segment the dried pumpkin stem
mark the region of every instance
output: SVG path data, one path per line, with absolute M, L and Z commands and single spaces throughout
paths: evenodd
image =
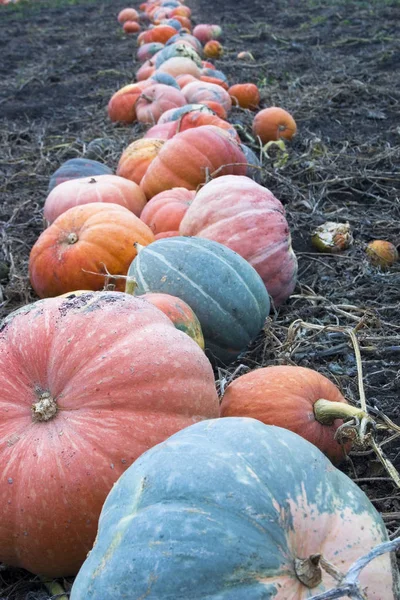
M 127 277 L 126 280 L 125 289 L 125 293 L 132 295 L 134 295 L 134 292 L 137 286 L 137 284 L 136 280 L 132 277 Z
M 314 414 L 317 421 L 324 425 L 332 425 L 336 419 L 352 419 L 355 417 L 361 420 L 361 419 L 368 418 L 368 414 L 361 409 L 352 405 L 341 402 L 335 402 L 324 399 L 320 399 L 315 402 L 313 408 Z
M 39 396 L 38 401 L 32 404 L 31 408 L 32 414 L 32 420 L 35 422 L 47 421 L 53 418 L 56 414 L 58 409 L 56 401 L 49 392 L 42 392 Z

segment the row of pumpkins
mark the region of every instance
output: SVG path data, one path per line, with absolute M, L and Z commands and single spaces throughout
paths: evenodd
M 212 366 L 229 365 L 260 332 L 272 307 L 284 303 L 295 287 L 297 266 L 283 207 L 274 195 L 250 176 L 256 157 L 242 144 L 233 126 L 223 119 L 237 97 L 226 90 L 226 76 L 201 60 L 204 46 L 222 33 L 218 25 L 198 25 L 191 34 L 190 9 L 179 0 L 150 0 L 136 9 L 128 9 L 118 16 L 127 31 L 139 31 L 139 80 L 114 94 L 107 109 L 112 120 L 129 123 L 137 119 L 152 126 L 142 139 L 134 141 L 123 153 L 115 176 L 107 166 L 88 159 L 72 159 L 60 167 L 52 177 L 43 213 L 48 226 L 32 248 L 29 264 L 30 281 L 40 300 L 11 313 L 3 322 L 0 337 L 0 468 L 0 561 L 51 577 L 76 575 L 70 600 L 141 598 L 187 600 L 188 596 L 206 600 L 306 597 L 334 586 L 334 578 L 319 565 L 319 554 L 345 572 L 354 560 L 388 536 L 382 520 L 363 492 L 335 466 L 351 448 L 351 441 L 335 439 L 338 428 L 346 418 L 365 416 L 349 404 L 333 383 L 313 370 L 291 366 L 263 367 L 237 378 L 227 386 L 220 405 Z M 383 555 L 366 567 L 361 577 L 371 600 L 394 600 L 396 579 L 389 555 Z M 254 121 L 264 122 L 263 143 L 295 129 L 294 120 L 275 126 L 279 109 L 272 111 L 274 126 L 259 110 Z

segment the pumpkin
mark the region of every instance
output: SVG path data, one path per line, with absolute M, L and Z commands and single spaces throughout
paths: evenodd
M 136 102 L 136 112 L 138 121 L 146 124 L 155 124 L 163 113 L 167 110 L 186 105 L 185 97 L 181 91 L 167 85 L 156 83 L 147 87 L 138 98 Z
M 266 424 L 282 427 L 300 435 L 316 446 L 335 464 L 340 462 L 345 456 L 345 449 L 349 452 L 351 444 L 343 446 L 335 439 L 335 435 L 345 416 L 351 418 L 361 410 L 349 405 L 337 387 L 328 379 L 314 370 L 297 366 L 286 366 L 282 365 L 260 368 L 238 377 L 226 387 L 221 406 L 221 417 L 253 417 Z
M 212 110 L 216 115 L 222 119 L 227 119 L 227 111 L 222 105 L 217 102 L 216 102 L 209 100 L 208 101 L 204 101 L 201 103 L 205 106 L 206 106 Z
M 135 76 L 137 82 L 144 82 L 154 74 L 156 69 L 154 65 L 153 58 L 152 59 L 146 60 L 136 72 Z
M 48 223 L 52 223 L 55 219 L 71 207 L 86 204 L 92 202 L 114 203 L 125 207 L 139 217 L 146 204 L 146 198 L 141 189 L 137 184 L 124 178 L 113 175 L 101 175 L 96 177 L 82 178 L 67 181 L 58 186 L 47 196 L 44 207 L 44 217 Z
M 204 82 L 209 83 L 220 86 L 227 91 L 229 87 L 229 85 L 218 77 L 214 77 L 207 75 L 201 75 L 199 79 Z
M 182 107 L 174 109 L 171 109 L 162 114 L 159 120 L 158 119 L 158 124 L 168 123 L 167 122 L 179 120 L 182 116 L 188 113 L 195 111 L 203 111 L 209 114 L 213 114 L 212 110 L 205 106 L 201 104 L 187 104 Z
M 141 31 L 141 27 L 137 21 L 125 21 L 123 25 L 123 29 L 125 33 L 130 34 L 139 33 L 137 32 Z
M 153 75 L 149 78 L 151 82 L 158 83 L 171 86 L 180 91 L 180 89 L 181 89 L 176 80 L 173 76 L 163 72 L 155 71 Z M 172 109 L 167 109 L 170 110 Z
M 155 65 L 158 69 L 163 63 L 172 58 L 177 57 L 182 57 L 191 59 L 200 69 L 202 66 L 201 60 L 196 51 L 189 45 L 182 43 L 176 42 L 176 43 L 166 46 L 157 55 L 155 59 Z
M 182 29 L 182 25 L 180 21 L 179 21 L 174 18 L 171 18 L 167 19 L 162 19 L 154 24 L 158 25 L 157 24 L 167 25 L 172 27 L 178 31 L 181 29 Z
M 169 73 L 171 75 L 175 77 L 184 74 L 191 75 L 196 78 L 200 78 L 201 72 L 199 68 L 194 61 L 190 58 L 182 56 L 182 57 L 177 56 L 169 59 L 162 63 L 158 69 L 159 72 Z
M 167 294 L 157 293 L 148 293 L 141 296 L 142 299 L 150 303 L 167 315 L 177 329 L 182 331 L 190 337 L 204 350 L 205 345 L 200 323 L 197 317 L 189 305 L 179 298 Z
M 195 26 L 193 30 L 193 35 L 204 45 L 209 41 L 214 39 L 218 39 L 221 35 L 222 31 L 221 27 L 217 25 L 207 24 L 200 24 Z
M 149 42 L 151 43 L 144 44 L 139 47 L 137 51 L 136 56 L 139 62 L 144 62 L 150 59 L 157 53 L 164 48 L 164 44 L 156 42 Z
M 157 42 L 165 44 L 170 38 L 174 37 L 177 33 L 176 29 L 167 25 L 159 25 L 147 30 L 140 33 L 137 39 L 137 42 L 139 46 L 146 43 L 153 42 Z
M 222 71 L 218 70 L 215 68 L 203 67 L 201 71 L 202 75 L 202 77 L 207 77 L 215 79 L 218 83 L 218 84 L 223 86 L 225 90 L 226 89 L 229 89 L 228 81 L 226 76 Z
M 28 305 L 10 315 L 3 324 L 0 339 L 0 382 L 2 391 L 0 399 L 0 465 L 2 476 L 0 483 L 0 561 L 54 578 L 76 574 L 94 541 L 101 507 L 110 489 L 121 474 L 140 454 L 182 428 L 202 419 L 218 417 L 218 404 L 212 369 L 202 350 L 190 337 L 178 330 L 166 316 L 148 302 L 120 293 L 89 292 L 70 298 L 51 298 Z
M 288 430 L 270 426 L 250 418 L 230 418 L 204 421 L 182 430 L 141 456 L 121 477 L 108 496 L 101 513 L 97 541 L 73 584 L 70 600 L 92 600 L 111 597 L 115 600 L 140 598 L 186 600 L 191 597 L 210 600 L 272 600 L 305 599 L 335 587 L 335 580 L 317 564 L 321 556 L 335 566 L 340 573 L 345 573 L 355 561 L 388 537 L 382 518 L 362 490 L 310 443 Z M 394 600 L 399 597 L 398 570 L 393 556 L 383 554 L 368 564 L 360 573 L 361 588 L 367 589 L 368 600 Z
M 204 49 L 204 55 L 208 58 L 218 59 L 218 58 L 222 57 L 223 53 L 223 48 L 221 44 L 216 40 L 210 40 L 205 44 Z
M 182 89 L 189 83 L 197 80 L 199 78 L 189 74 L 181 74 L 183 75 L 179 75 L 175 78 L 180 88 Z
M 191 202 L 195 196 L 195 192 L 182 188 L 172 188 L 156 195 L 147 203 L 141 214 L 141 220 L 153 231 L 154 235 L 161 233 L 173 231 L 177 233 L 181 221 Z
M 151 243 L 154 239 L 153 233 L 140 219 L 127 209 L 116 204 L 96 202 L 70 208 L 56 219 L 40 236 L 32 248 L 29 260 L 29 274 L 32 287 L 40 298 L 54 296 L 78 289 L 102 290 L 105 281 L 104 276 L 107 272 L 113 275 L 126 275 L 129 265 L 136 255 L 135 242 L 145 245 Z M 124 290 L 124 285 L 121 280 L 117 280 L 115 289 Z
M 246 158 L 248 164 L 246 174 L 246 176 L 252 179 L 258 183 L 261 183 L 261 163 L 259 159 L 252 149 L 246 145 L 241 143 L 240 146 Z M 252 168 L 254 167 L 260 167 L 258 168 Z
M 138 21 L 139 17 L 139 15 L 137 11 L 133 8 L 126 8 L 122 10 L 121 10 L 118 15 L 118 22 L 122 24 L 127 21 Z
M 228 89 L 228 92 L 231 97 L 233 105 L 241 106 L 241 108 L 255 110 L 258 106 L 260 102 L 260 94 L 258 89 L 256 85 L 251 83 L 245 83 L 241 84 L 237 84 L 232 86 Z
M 157 124 L 152 127 L 144 134 L 143 139 L 152 138 L 156 138 L 156 139 L 165 141 L 169 139 L 175 135 L 176 131 L 176 124 L 172 122 L 165 123 Z
M 208 125 L 216 126 L 225 130 L 240 144 L 240 139 L 233 125 L 218 116 L 214 114 L 210 114 L 207 110 L 195 110 L 187 112 L 180 117 L 177 125 L 178 131 L 185 131 L 186 129 Z M 208 106 L 203 108 L 208 109 Z
M 229 132 L 211 124 L 184 131 L 167 140 L 158 154 L 149 166 L 140 184 L 148 200 L 160 192 L 173 187 L 184 187 L 188 189 L 195 189 L 206 180 L 207 175 L 221 176 L 227 173 L 244 174 L 246 170 L 245 157 L 239 146 Z
M 136 107 L 136 103 L 144 89 L 151 84 L 145 80 L 140 82 L 125 86 L 116 92 L 111 98 L 107 106 L 108 115 L 111 121 L 116 122 L 132 123 L 137 120 Z
M 214 64 L 208 61 L 204 60 L 203 59 L 202 64 L 203 69 L 214 70 L 216 70 L 216 68 Z
M 186 84 L 182 90 L 188 104 L 189 103 L 203 103 L 206 101 L 211 101 L 219 103 L 228 112 L 232 106 L 232 102 L 228 92 L 219 85 L 202 81 L 196 81 Z
M 191 28 L 191 21 L 186 17 L 179 15 L 174 15 L 174 20 L 178 21 L 181 25 L 183 29 L 184 27 L 190 34 Z
M 148 167 L 160 151 L 164 143 L 163 139 L 142 138 L 130 144 L 123 152 L 119 160 L 116 174 L 139 185 Z
M 170 45 L 176 43 L 176 42 L 185 43 L 193 47 L 199 56 L 202 56 L 203 52 L 203 48 L 202 45 L 197 38 L 190 34 L 183 32 L 183 30 L 179 30 L 181 31 L 169 39 L 166 43 L 166 45 Z
M 396 247 L 391 242 L 383 240 L 374 240 L 369 242 L 366 248 L 366 252 L 368 257 L 370 261 L 374 266 L 378 266 L 385 270 L 390 267 L 397 262 L 399 258 L 399 254 Z
M 204 336 L 206 348 L 211 360 L 227 365 L 240 354 L 262 329 L 270 308 L 268 295 L 260 277 L 247 261 L 234 252 L 218 243 L 199 238 L 171 237 L 154 241 L 150 246 L 141 249 L 129 268 L 128 276 L 136 282 L 135 295 L 141 295 L 148 292 L 160 292 L 179 297 L 189 305 L 198 317 Z
M 172 17 L 179 16 L 185 17 L 189 19 L 190 19 L 191 15 L 191 9 L 187 6 L 182 6 L 182 5 L 172 9 L 171 13 L 170 13 Z
M 290 140 L 295 135 L 297 130 L 297 126 L 295 121 L 289 113 L 283 109 L 278 107 L 269 107 L 258 112 L 255 116 L 253 121 L 252 128 L 254 135 L 260 138 L 262 143 L 267 143 L 270 141 L 275 141 L 281 138 Z
M 202 187 L 191 204 L 180 225 L 180 234 L 186 236 L 197 236 L 213 240 L 223 244 L 237 252 L 252 264 L 261 277 L 276 306 L 280 305 L 294 290 L 297 272 L 297 260 L 291 245 L 291 238 L 284 208 L 278 199 L 267 189 L 247 177 L 230 175 L 214 179 Z
M 97 161 L 86 158 L 75 158 L 67 160 L 51 175 L 49 183 L 48 190 L 50 193 L 55 187 L 64 182 L 74 179 L 85 177 L 103 175 L 112 175 L 113 171 L 106 165 Z

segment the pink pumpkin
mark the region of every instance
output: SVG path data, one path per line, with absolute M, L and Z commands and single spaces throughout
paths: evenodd
M 297 260 L 292 248 L 289 227 L 285 217 L 285 210 L 280 201 L 266 188 L 258 184 L 246 176 L 226 175 L 213 180 L 201 188 L 184 216 L 180 226 L 180 236 L 197 236 L 216 241 L 232 249 L 242 256 L 257 270 L 276 306 L 286 300 L 293 291 L 296 283 L 297 267 Z
M 156 195 L 148 202 L 141 215 L 141 220 L 148 225 L 155 235 L 163 234 L 167 234 L 179 235 L 179 227 L 182 219 L 195 196 L 195 191 L 191 191 L 184 188 L 172 188 Z M 164 235 L 161 237 L 168 237 Z
M 162 84 L 155 84 L 146 88 L 144 92 L 139 97 L 136 103 L 136 112 L 138 121 L 142 123 L 155 124 L 164 112 L 172 108 L 176 108 L 186 104 L 185 98 L 181 91 L 171 86 Z
M 67 181 L 55 187 L 49 194 L 46 199 L 44 207 L 44 216 L 48 224 L 52 223 L 56 218 L 69 209 L 75 206 L 96 202 L 113 203 L 125 207 L 139 217 L 147 201 L 145 196 L 138 184 L 116 175 L 99 175 L 85 178 L 80 178 Z
M 196 81 L 186 84 L 182 90 L 187 102 L 187 103 L 194 104 L 199 103 L 203 103 L 207 101 L 211 101 L 216 102 L 222 106 L 228 112 L 232 106 L 232 101 L 228 92 L 222 87 L 216 84 L 202 81 Z

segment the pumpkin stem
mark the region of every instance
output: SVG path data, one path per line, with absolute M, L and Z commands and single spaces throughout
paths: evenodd
M 320 584 L 322 580 L 322 573 L 320 565 L 321 555 L 319 554 L 314 554 L 305 559 L 296 558 L 294 562 L 295 573 L 297 577 L 305 586 L 309 588 L 313 588 Z
M 134 295 L 134 290 L 136 289 L 137 285 L 137 284 L 136 280 L 132 277 L 127 277 L 126 280 L 125 289 L 125 293 L 132 295 Z
M 68 600 L 68 596 L 66 593 L 64 588 L 57 581 L 53 580 L 49 580 L 49 578 L 41 575 L 39 575 L 39 578 L 50 594 L 55 597 L 59 600 Z
M 137 242 L 133 242 L 135 243 L 133 244 L 137 252 L 138 253 L 144 249 L 146 247 L 142 245 Z
M 314 404 L 313 409 L 316 420 L 323 425 L 332 425 L 336 419 L 342 419 L 347 420 L 357 418 L 361 420 L 368 416 L 362 409 L 342 402 L 335 402 L 324 399 L 319 399 Z
M 78 237 L 76 233 L 72 232 L 68 234 L 67 239 L 67 243 L 71 245 L 77 242 L 79 238 Z
M 40 393 L 38 401 L 32 404 L 31 408 L 32 414 L 32 419 L 34 422 L 47 421 L 53 418 L 56 414 L 58 409 L 56 401 L 52 397 L 49 391 L 45 391 Z

